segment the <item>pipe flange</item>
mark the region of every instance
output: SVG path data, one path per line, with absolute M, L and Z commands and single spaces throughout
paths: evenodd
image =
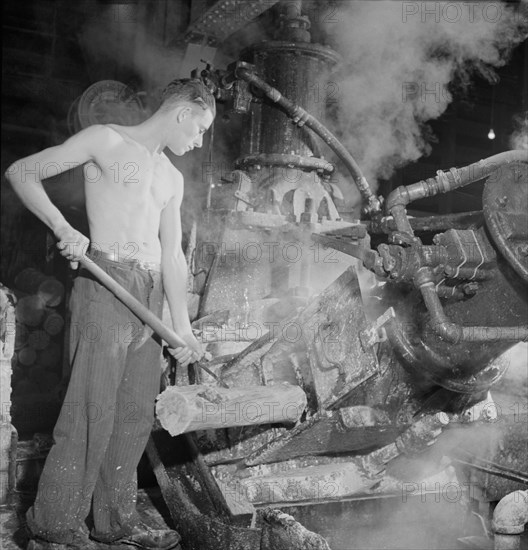
M 494 533 L 502 535 L 518 535 L 524 533 L 524 524 L 510 525 L 498 524 L 494 521 L 492 521 L 492 529 Z
M 328 46 L 312 43 L 275 40 L 276 41 L 267 41 L 258 43 L 250 46 L 243 51 L 241 56 L 243 59 L 255 55 L 278 52 L 291 53 L 297 55 L 303 55 L 323 60 L 331 66 L 338 64 L 342 61 L 342 56 Z
M 326 175 L 331 175 L 335 170 L 334 165 L 327 160 L 315 157 L 310 157 L 298 155 L 292 155 L 276 153 L 274 154 L 260 154 L 248 155 L 238 159 L 235 163 L 235 168 L 244 168 L 252 166 L 265 166 L 270 165 L 291 168 L 296 168 L 304 170 L 312 170 L 320 172 Z

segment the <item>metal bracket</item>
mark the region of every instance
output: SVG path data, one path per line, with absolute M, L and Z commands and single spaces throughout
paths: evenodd
M 360 338 L 362 345 L 365 350 L 373 346 L 374 344 L 385 341 L 387 337 L 383 326 L 392 319 L 396 317 L 393 307 L 390 307 L 380 316 L 376 320 L 370 328 L 362 331 L 360 331 Z

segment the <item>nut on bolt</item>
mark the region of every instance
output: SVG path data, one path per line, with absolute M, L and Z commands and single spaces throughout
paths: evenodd
M 438 426 L 446 426 L 450 423 L 450 419 L 448 414 L 444 412 L 439 412 L 435 414 L 435 421 Z
M 470 282 L 470 283 L 463 284 L 462 289 L 465 295 L 471 296 L 475 294 L 478 290 L 479 286 L 479 282 Z
M 528 256 L 528 244 L 524 243 L 518 247 L 518 253 L 522 256 Z
M 498 412 L 497 407 L 494 403 L 487 403 L 485 407 L 482 409 L 480 417 L 484 420 L 490 422 L 497 420 L 498 416 Z

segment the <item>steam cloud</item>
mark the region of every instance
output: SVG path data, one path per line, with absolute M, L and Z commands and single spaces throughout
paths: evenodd
M 528 150 L 528 111 L 526 111 L 523 116 L 519 116 L 515 119 L 516 129 L 510 139 L 510 147 L 513 149 L 519 149 Z
M 175 45 L 164 44 L 162 37 L 150 32 L 145 21 L 147 16 L 142 9 L 134 4 L 118 4 L 98 9 L 97 13 L 86 23 L 79 37 L 80 43 L 91 61 L 91 66 L 100 69 L 100 74 L 91 75 L 93 80 L 108 75 L 108 66 L 121 65 L 121 74 L 124 68 L 129 70 L 131 74 L 139 75 L 144 84 L 151 90 L 162 88 L 175 77 L 184 55 L 184 49 Z M 179 28 L 169 12 L 165 26 Z M 149 6 L 144 6 L 144 11 Z
M 495 70 L 505 64 L 513 48 L 528 37 L 528 0 L 513 4 L 501 1 L 483 2 L 431 2 L 380 0 L 330 0 L 318 13 L 322 14 L 318 21 L 326 40 L 344 56 L 344 62 L 340 74 L 335 76 L 338 89 L 331 89 L 336 115 L 332 125 L 355 157 L 373 188 L 379 179 L 389 177 L 397 167 L 416 160 L 431 151 L 431 134 L 426 123 L 442 115 L 451 101 L 454 86 L 468 86 L 473 75 L 478 74 L 493 82 Z M 163 45 L 151 36 L 135 17 L 122 17 L 117 25 L 114 11 L 109 8 L 85 27 L 82 38 L 85 48 L 103 62 L 110 58 L 128 60 L 129 66 L 150 90 L 161 87 L 174 77 L 183 61 L 184 53 L 181 47 Z M 527 132 L 525 123 L 512 139 L 512 147 L 523 147 Z M 310 8 L 311 1 L 305 0 L 305 10 Z
M 505 64 L 513 48 L 528 37 L 528 4 L 526 0 L 516 6 L 503 2 L 402 2 L 374 0 L 339 2 L 339 17 L 325 25 L 328 40 L 344 57 L 344 65 L 337 79 L 339 87 L 339 104 L 335 123 L 339 134 L 358 162 L 373 188 L 379 179 L 389 177 L 395 169 L 430 152 L 430 134 L 426 122 L 437 118 L 445 111 L 452 99 L 452 86 L 467 86 L 475 73 L 491 81 L 495 78 L 495 69 Z

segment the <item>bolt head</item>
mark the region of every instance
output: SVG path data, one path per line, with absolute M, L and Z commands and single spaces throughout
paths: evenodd
M 439 424 L 443 425 L 444 426 L 448 425 L 450 421 L 449 416 L 444 412 L 439 412 L 435 414 L 435 418 Z
M 523 256 L 528 256 L 528 244 L 524 243 L 518 247 L 518 253 Z

